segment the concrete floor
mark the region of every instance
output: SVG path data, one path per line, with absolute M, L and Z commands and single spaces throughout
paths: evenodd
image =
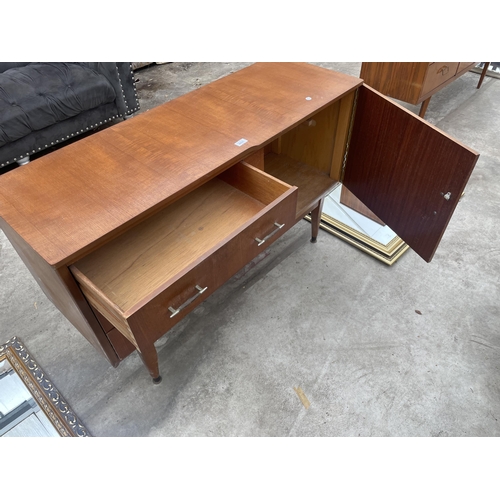
M 0 233 L 0 344 L 15 335 L 20 338 L 94 436 L 500 436 L 500 238 L 498 228 L 500 208 L 500 81 L 487 77 L 479 91 L 475 88 L 480 75 L 468 73 L 432 98 L 425 119 L 482 154 L 433 261 L 429 265 L 410 250 L 391 268 L 323 231 L 314 245 L 309 242 L 310 225 L 303 220 L 213 295 L 157 343 L 163 383 L 154 386 L 136 353 L 130 356 L 116 369 L 108 364 L 45 297 L 4 235 Z M 246 65 L 242 63 L 174 63 L 143 68 L 135 73 L 142 112 Z M 358 77 L 361 63 L 317 63 Z M 307 410 L 294 389 L 300 388 L 311 404 Z M 419 107 L 406 105 L 415 112 Z

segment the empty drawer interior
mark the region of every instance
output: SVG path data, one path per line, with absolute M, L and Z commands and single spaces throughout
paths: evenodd
M 125 316 L 127 311 L 159 289 L 175 281 L 188 269 L 230 238 L 265 211 L 267 206 L 291 189 L 288 185 L 253 167 L 239 163 L 162 210 L 75 263 L 71 269 L 85 294 L 92 293 L 94 305 L 100 295 L 115 306 L 117 311 Z

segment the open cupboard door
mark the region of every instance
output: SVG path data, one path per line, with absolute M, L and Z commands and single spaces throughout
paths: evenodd
M 354 120 L 344 174 L 343 184 L 416 252 L 426 261 L 430 262 L 459 200 L 479 156 L 475 151 L 471 150 L 409 111 L 363 84 L 358 91 Z

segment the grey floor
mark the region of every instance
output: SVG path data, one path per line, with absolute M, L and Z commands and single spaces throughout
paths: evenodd
M 136 354 L 129 356 L 116 370 L 107 363 L 45 297 L 4 235 L 0 232 L 0 343 L 19 337 L 94 436 L 500 436 L 500 238 L 498 228 L 500 209 L 500 81 L 487 76 L 480 91 L 475 88 L 480 75 L 468 73 L 432 98 L 425 119 L 482 154 L 433 261 L 428 265 L 410 250 L 391 268 L 322 231 L 316 245 L 309 242 L 310 225 L 303 220 L 225 285 L 157 343 L 163 382 L 155 387 Z M 240 68 L 247 63 L 174 63 L 145 67 L 135 72 L 142 112 Z M 316 63 L 358 77 L 361 63 Z M 296 391 L 300 388 L 311 405 L 306 409 Z M 405 106 L 418 113 L 418 106 Z

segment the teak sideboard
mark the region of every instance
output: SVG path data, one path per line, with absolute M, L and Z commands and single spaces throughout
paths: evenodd
M 387 96 L 415 105 L 421 103 L 419 117 L 424 117 L 431 98 L 434 94 L 460 77 L 470 70 L 474 68 L 477 63 L 473 62 L 363 62 L 361 67 L 360 76 L 365 83 Z
M 426 261 L 431 260 L 479 155 L 364 84 L 360 79 L 305 63 L 257 63 L 144 113 L 35 160 L 0 177 L 0 221 L 3 230 L 45 293 L 68 319 L 114 366 L 136 349 L 155 382 L 161 381 L 154 343 L 202 301 L 306 215 L 311 214 L 312 242 L 318 234 L 323 199 L 340 181 Z

